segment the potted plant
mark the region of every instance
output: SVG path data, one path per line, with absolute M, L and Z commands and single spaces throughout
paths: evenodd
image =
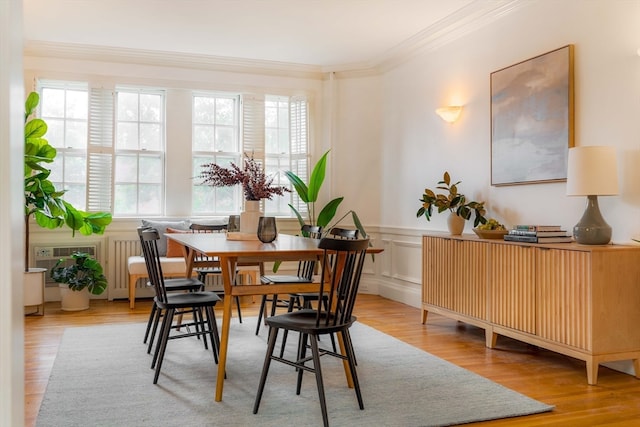
M 51 271 L 50 276 L 55 282 L 60 284 L 62 310 L 69 311 L 86 310 L 89 306 L 89 293 L 96 295 L 102 294 L 107 289 L 107 280 L 104 274 L 102 265 L 88 253 L 80 252 L 75 252 L 70 257 L 59 259 Z M 69 260 L 74 260 L 71 264 L 66 263 Z
M 318 161 L 314 167 L 310 176 L 308 185 L 303 182 L 296 174 L 291 171 L 287 171 L 284 173 L 293 186 L 301 201 L 306 204 L 310 225 L 315 225 L 323 227 L 325 234 L 334 226 L 351 214 L 354 224 L 359 231 L 362 237 L 366 239 L 367 235 L 356 212 L 350 210 L 338 220 L 330 226 L 329 225 L 335 216 L 336 212 L 344 197 L 339 197 L 330 201 L 317 213 L 316 204 L 325 176 L 327 157 L 330 151 L 328 149 Z M 298 210 L 289 203 L 289 206 L 297 217 L 301 227 L 305 224 L 305 220 Z
M 30 236 L 29 232 L 30 218 L 34 217 L 37 224 L 44 228 L 53 229 L 65 226 L 71 228 L 73 236 L 77 230 L 83 235 L 102 234 L 107 226 L 112 220 L 111 214 L 107 212 L 88 213 L 77 209 L 63 199 L 64 190 L 57 190 L 54 184 L 49 180 L 50 170 L 45 165 L 54 162 L 57 152 L 44 137 L 47 131 L 47 125 L 44 120 L 37 118 L 29 119 L 39 103 L 39 95 L 35 92 L 31 92 L 25 101 L 24 156 L 24 190 L 25 202 L 24 213 L 25 225 L 24 282 L 25 305 L 38 305 L 43 303 L 44 269 L 30 268 L 29 264 Z M 37 273 L 36 281 L 32 279 L 33 273 Z
M 203 179 L 202 183 L 215 187 L 225 187 L 237 185 L 242 185 L 245 202 L 244 210 L 241 214 L 240 223 L 240 231 L 244 233 L 249 233 L 256 234 L 258 226 L 259 219 L 262 214 L 259 209 L 259 203 L 261 199 L 270 199 L 275 195 L 282 195 L 290 190 L 283 186 L 273 186 L 273 177 L 267 176 L 261 165 L 257 163 L 253 157 L 245 153 L 244 166 L 245 167 L 241 168 L 231 161 L 230 167 L 226 168 L 214 163 L 203 164 L 199 178 Z
M 438 214 L 447 210 L 451 212 L 448 220 L 448 224 L 451 234 L 456 235 L 461 234 L 464 228 L 465 221 L 471 218 L 472 213 L 474 213 L 474 227 L 486 223 L 484 202 L 468 201 L 464 194 L 458 192 L 458 186 L 461 181 L 456 182 L 452 184 L 449 173 L 445 171 L 442 180 L 438 182 L 437 189 L 445 192 L 436 194 L 433 190 L 426 188 L 420 201 L 422 205 L 417 212 L 416 217 L 424 216 L 429 222 L 433 213 L 433 206 L 437 208 Z

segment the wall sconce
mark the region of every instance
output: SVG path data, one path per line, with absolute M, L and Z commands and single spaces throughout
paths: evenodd
M 615 148 L 610 146 L 585 146 L 569 148 L 568 159 L 567 182 L 566 194 L 570 196 L 588 196 L 587 207 L 581 219 L 573 228 L 573 235 L 576 241 L 581 244 L 598 245 L 607 244 L 611 241 L 612 230 L 600 213 L 597 197 L 599 195 L 618 195 L 617 163 Z
M 449 123 L 453 123 L 459 119 L 462 110 L 462 106 L 447 106 L 445 107 L 441 107 L 436 109 L 436 113 L 445 121 Z

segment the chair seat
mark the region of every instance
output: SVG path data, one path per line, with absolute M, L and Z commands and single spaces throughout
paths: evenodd
M 190 292 L 188 293 L 168 294 L 166 303 L 160 302 L 156 296 L 154 299 L 159 308 L 165 309 L 168 308 L 190 308 L 211 305 L 221 301 L 220 297 L 216 294 L 212 292 Z
M 295 311 L 266 318 L 267 324 L 271 327 L 291 330 L 311 335 L 320 335 L 334 333 L 345 329 L 351 326 L 357 319 L 355 316 L 351 316 L 347 323 L 339 323 L 335 325 L 325 325 L 325 321 L 326 317 L 321 319 L 317 326 L 316 321 L 318 311 L 314 309 L 302 309 Z

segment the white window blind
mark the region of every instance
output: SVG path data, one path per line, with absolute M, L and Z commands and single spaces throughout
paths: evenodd
M 303 182 L 308 183 L 308 179 L 310 174 L 309 167 L 309 132 L 308 125 L 309 121 L 308 112 L 308 98 L 299 96 L 290 98 L 290 137 L 291 143 L 290 147 L 291 165 L 291 169 Z M 297 194 L 293 190 L 292 195 L 291 204 L 303 215 L 307 214 L 307 209 L 306 204 L 301 201 Z
M 101 211 L 112 212 L 112 190 L 113 182 L 112 178 L 113 162 L 114 90 L 102 88 L 91 88 L 89 102 L 89 136 L 88 159 L 88 170 L 87 174 L 88 180 L 87 203 L 88 211 Z

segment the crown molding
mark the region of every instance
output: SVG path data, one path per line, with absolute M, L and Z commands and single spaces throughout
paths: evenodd
M 44 57 L 77 60 L 88 60 L 102 62 L 110 62 L 179 68 L 254 74 L 299 78 L 322 79 L 323 72 L 320 66 L 290 63 L 204 55 L 185 53 L 146 50 L 66 43 L 58 43 L 42 41 L 27 41 L 23 52 L 25 56 Z
M 167 67 L 265 75 L 324 80 L 332 73 L 339 78 L 369 77 L 388 71 L 406 62 L 418 54 L 434 50 L 477 30 L 503 17 L 526 4 L 525 0 L 475 0 L 450 15 L 386 52 L 382 55 L 368 62 L 325 66 L 298 64 L 294 63 L 236 58 L 164 51 L 158 51 L 65 43 L 58 43 L 34 40 L 25 42 L 24 55 L 28 56 L 124 63 Z
M 375 60 L 371 66 L 376 68 L 380 72 L 388 71 L 406 62 L 417 54 L 435 50 L 481 28 L 490 24 L 516 10 L 525 4 L 525 0 L 496 0 L 490 1 L 476 0 L 462 8 L 393 48 Z

